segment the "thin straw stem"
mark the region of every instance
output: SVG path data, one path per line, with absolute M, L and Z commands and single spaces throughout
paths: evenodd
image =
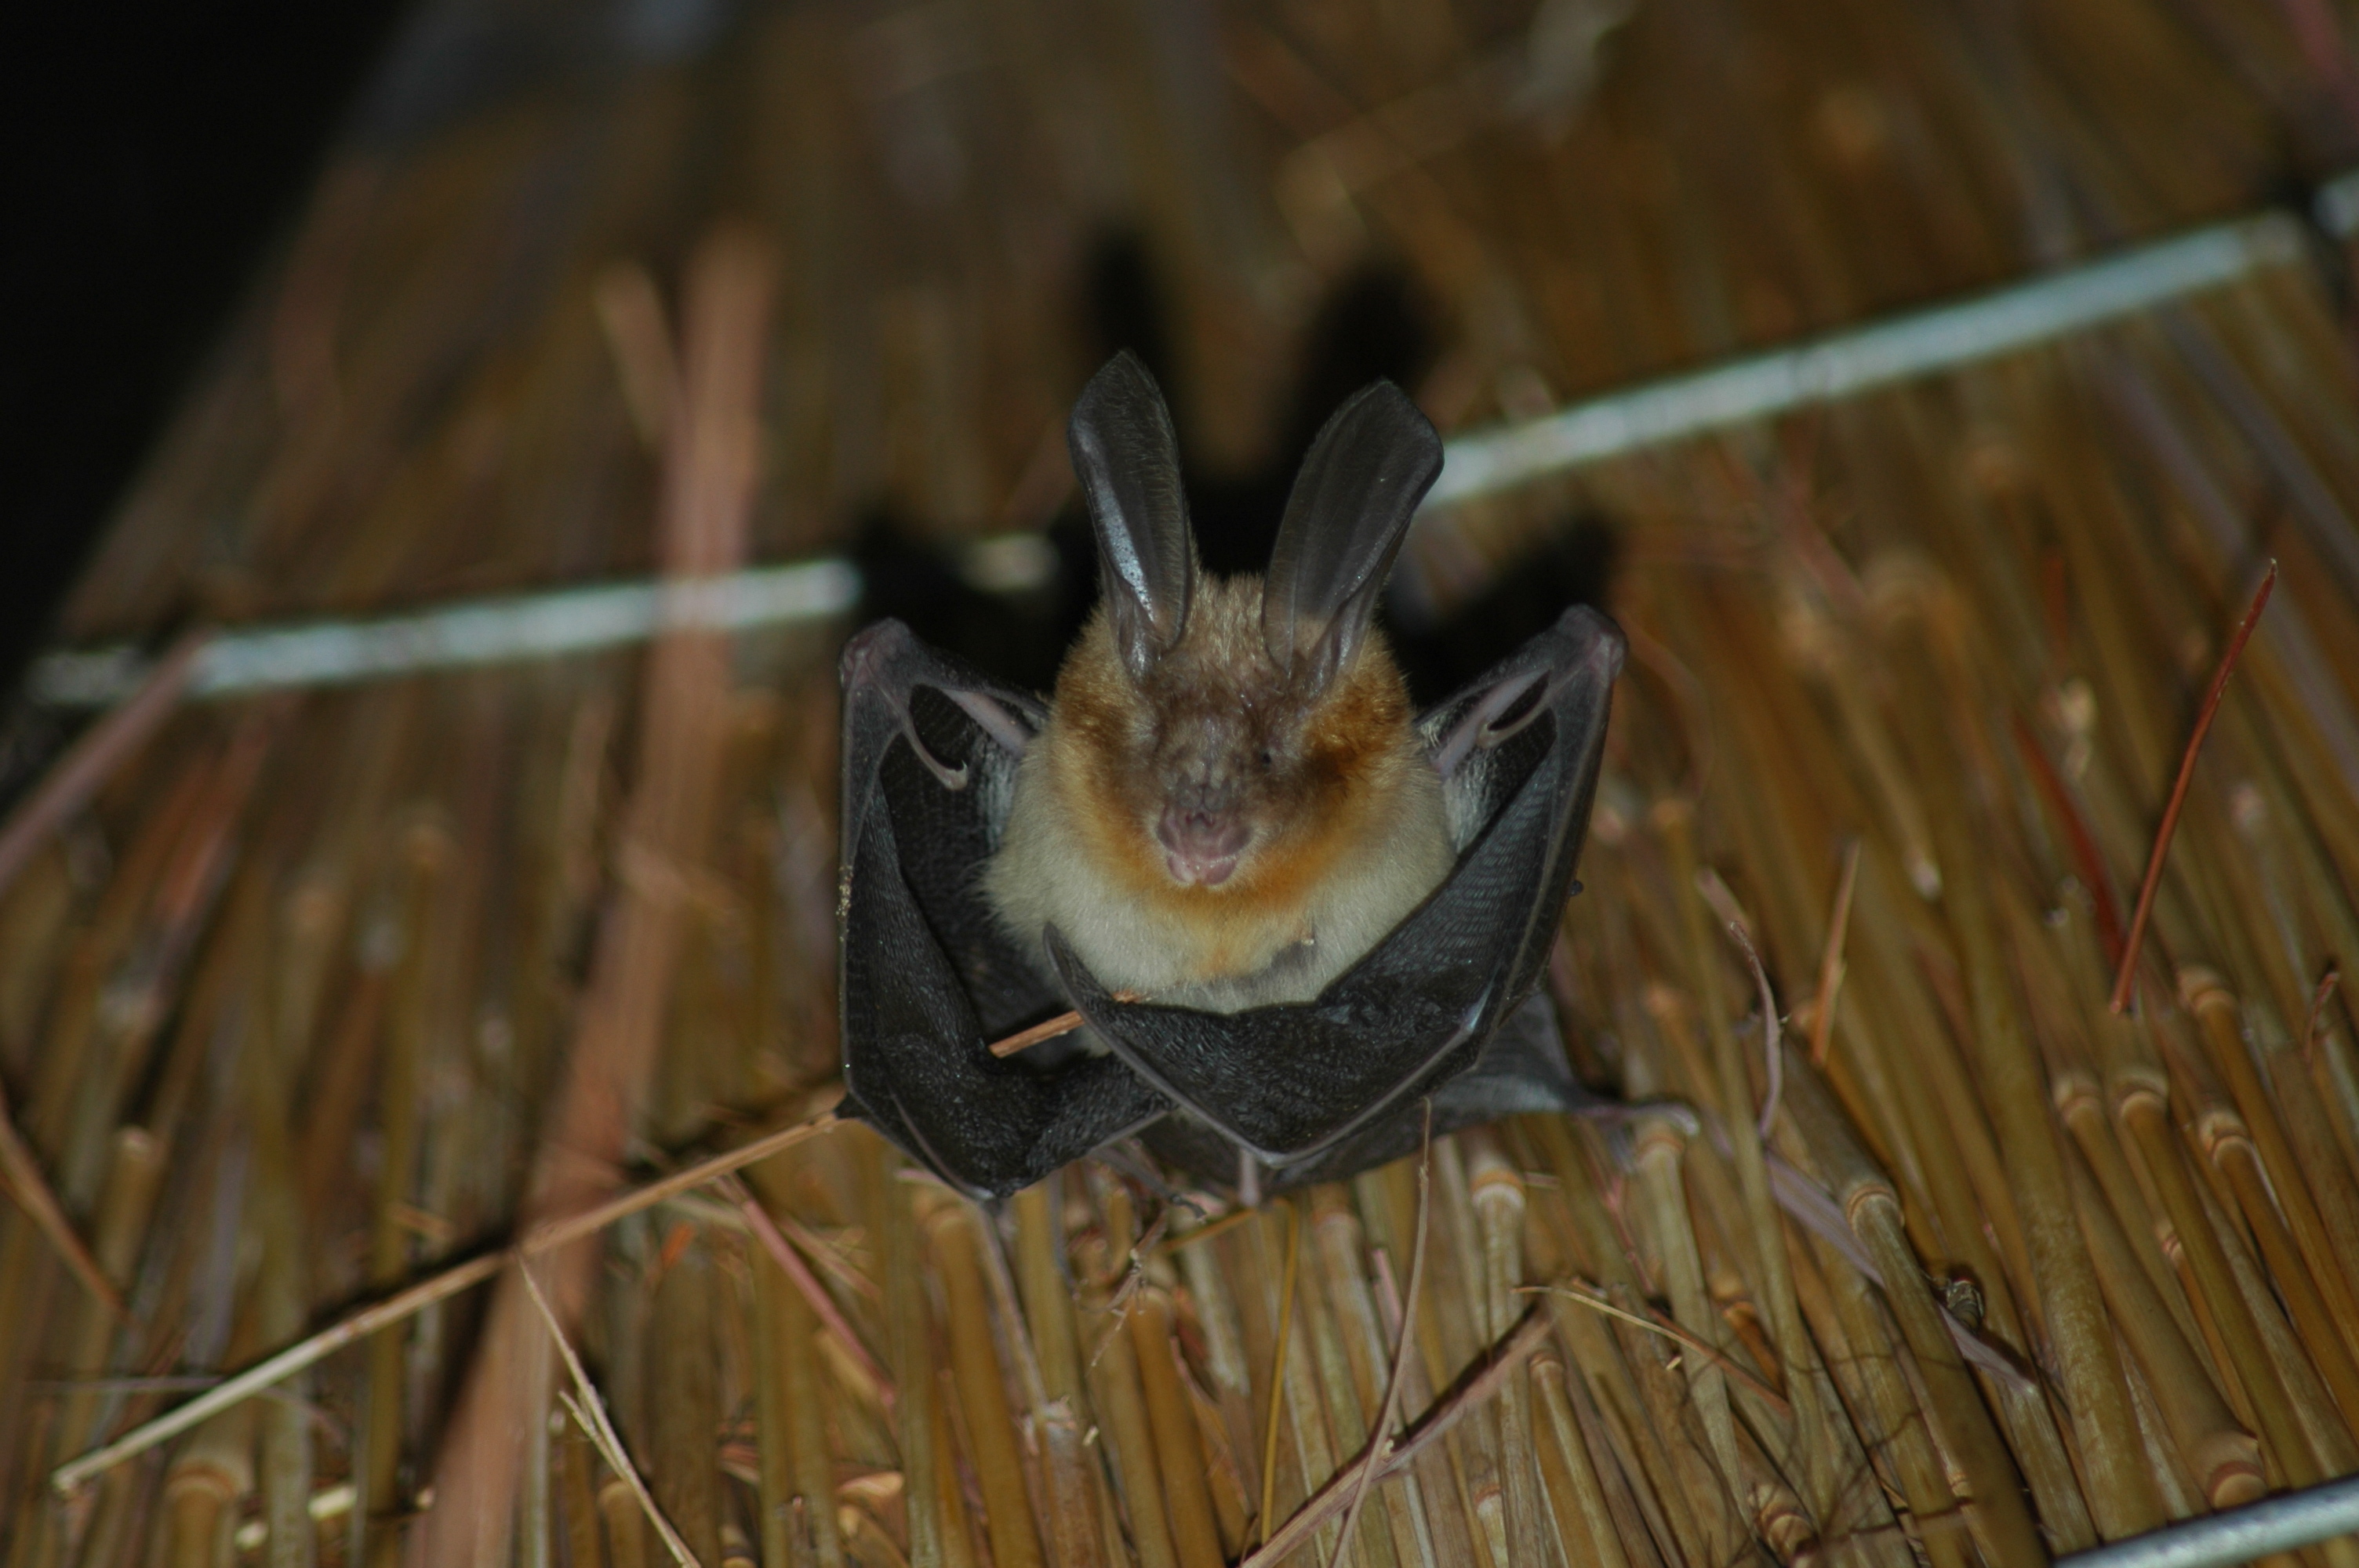
M 1288 1220 L 1288 1240 L 1282 1277 L 1279 1314 L 1274 1348 L 1262 1461 L 1260 1506 L 1256 1527 L 1257 1540 L 1266 1544 L 1275 1501 L 1277 1462 L 1280 1420 L 1285 1386 L 1284 1370 L 1291 1336 L 1299 1260 L 1300 1221 L 1291 1202 L 1282 1202 L 1278 1208 Z
M 541 1226 L 516 1246 L 471 1259 L 353 1314 L 213 1388 L 211 1391 L 132 1430 L 121 1438 L 58 1467 L 49 1477 L 57 1492 L 68 1495 L 87 1479 L 192 1427 L 212 1414 L 252 1397 L 342 1348 L 499 1274 L 509 1262 L 531 1259 L 571 1243 L 681 1193 L 833 1129 L 839 1123 L 832 1110 L 619 1195 L 582 1214 Z
M 1845 849 L 1843 870 L 1814 993 L 1810 1054 L 1811 1065 L 1824 1071 L 1832 1040 L 1834 1014 L 1846 968 L 1844 952 L 1863 842 L 1855 837 Z
M 1425 1104 L 1425 1121 L 1418 1174 L 1419 1199 L 1409 1275 L 1403 1304 L 1403 1318 L 1399 1327 L 1384 1397 L 1372 1433 L 1373 1453 L 1381 1460 L 1389 1457 L 1392 1448 L 1391 1431 L 1401 1396 L 1415 1314 L 1420 1298 L 1430 1221 L 1431 1138 L 1431 1103 L 1430 1098 Z M 1363 1465 L 1350 1501 L 1329 1568 L 1339 1568 L 1354 1534 L 1375 1473 L 1374 1465 Z
M 82 736 L 0 831 L 0 890 L 5 890 L 35 851 L 85 804 L 125 759 L 150 737 L 177 707 L 198 659 L 210 639 L 204 632 L 193 632 L 183 636 L 129 696 Z
M 760 1200 L 734 1174 L 715 1179 L 728 1200 L 735 1204 L 749 1227 L 809 1304 L 817 1318 L 877 1388 L 888 1412 L 894 1398 L 892 1380 L 850 1325 Z
M 5 1087 L 0 1085 L 0 1172 L 8 1194 L 58 1252 L 78 1281 L 116 1323 L 126 1323 L 130 1316 L 121 1295 L 75 1229 L 43 1173 L 37 1157 L 17 1130 Z
M 2274 589 L 2277 573 L 2277 562 L 2271 559 L 2220 661 L 2204 695 L 2152 849 L 2125 946 L 2109 1006 L 2116 1015 L 2127 1011 L 2134 984 L 2135 972 L 2165 861 L 2191 780 L 2197 756 L 2217 712 L 2227 682 Z
M 1379 1454 L 1374 1442 L 1356 1459 L 1335 1473 L 1276 1533 L 1243 1560 L 1236 1568 L 1273 1568 L 1348 1504 L 1363 1471 L 1374 1467 L 1378 1483 L 1404 1472 L 1418 1454 L 1503 1388 L 1508 1377 L 1545 1341 L 1552 1323 L 1548 1314 L 1535 1308 L 1510 1333 L 1495 1343 L 1473 1372 L 1421 1415 L 1386 1456 Z
M 698 1561 L 657 1505 L 608 1417 L 603 1401 L 528 1266 L 518 1269 L 532 1300 L 566 1365 L 574 1386 L 574 1394 L 560 1396 L 614 1472 L 629 1487 L 646 1516 L 681 1568 L 701 1568 Z

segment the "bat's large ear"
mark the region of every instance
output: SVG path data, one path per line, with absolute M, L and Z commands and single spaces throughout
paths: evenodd
M 1385 581 L 1417 506 L 1441 470 L 1442 449 L 1438 433 L 1405 394 L 1389 382 L 1378 381 L 1355 395 L 1327 422 L 1310 449 L 1290 494 L 1264 586 L 1263 634 L 1267 652 L 1281 673 L 1298 676 L 1315 692 L 1349 665 L 1366 632 Z
M 1069 449 L 1099 545 L 1103 591 L 1121 656 L 1135 678 L 1143 676 L 1158 657 L 1178 642 L 1185 629 L 1196 568 L 1175 435 L 1169 410 L 1151 374 L 1134 354 L 1125 350 L 1096 373 L 1075 405 L 1069 427 Z

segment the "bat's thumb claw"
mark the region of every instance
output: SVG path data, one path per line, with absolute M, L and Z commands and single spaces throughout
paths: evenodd
M 885 668 L 914 642 L 914 635 L 907 624 L 897 619 L 887 618 L 868 626 L 846 641 L 839 661 L 840 678 L 845 689 L 877 681 Z

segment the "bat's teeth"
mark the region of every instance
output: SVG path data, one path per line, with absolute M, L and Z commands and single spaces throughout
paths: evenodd
M 1216 886 L 1225 881 L 1234 871 L 1250 836 L 1247 828 L 1233 813 L 1185 807 L 1177 802 L 1166 808 L 1157 827 L 1157 836 L 1166 851 L 1168 867 L 1174 879 L 1183 884 Z

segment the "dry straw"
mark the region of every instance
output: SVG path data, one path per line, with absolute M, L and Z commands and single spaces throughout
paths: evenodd
M 2342 970 L 2359 950 L 2359 405 L 2338 268 L 2256 194 L 2350 159 L 2354 70 L 2329 6 L 2119 0 L 2006 14 L 1938 4 L 1161 6 L 1020 0 L 986 8 L 759 5 L 569 35 L 489 103 L 409 103 L 332 161 L 309 212 L 126 501 L 63 624 L 82 646 L 202 626 L 393 620 L 397 679 L 188 705 L 196 637 L 54 764 L 0 833 L 0 1497 L 6 1565 L 759 1563 L 765 1568 L 1212 1568 L 1216 1563 L 1715 1568 L 1737 1561 L 2018 1565 L 2087 1548 L 2168 1552 L 2174 1523 L 2262 1528 L 2289 1562 L 2352 1563 L 2333 1492 L 2262 1499 L 2359 1469 L 2359 1038 Z M 1444 427 L 1549 457 L 1420 524 L 1401 571 L 1403 621 L 1447 617 L 1598 519 L 1620 546 L 1607 592 L 1633 645 L 1576 899 L 1548 971 L 1574 1065 L 1630 1113 L 1515 1120 L 1240 1215 L 1114 1151 L 987 1210 L 833 1118 L 833 616 L 849 578 L 724 577 L 744 564 L 841 559 L 864 516 L 942 543 L 1040 528 L 1060 504 L 1062 409 L 1102 347 L 1072 329 L 1079 269 L 1114 213 L 1152 260 L 1192 460 L 1262 462 L 1321 298 L 1376 261 L 1407 273 L 1440 339 L 1413 390 Z M 2212 269 L 1843 386 L 1776 347 L 1919 336 L 2153 273 L 2156 255 Z M 448 668 L 452 604 L 600 585 L 567 602 L 605 629 L 535 661 Z M 1681 386 L 1785 393 L 1641 429 Z

